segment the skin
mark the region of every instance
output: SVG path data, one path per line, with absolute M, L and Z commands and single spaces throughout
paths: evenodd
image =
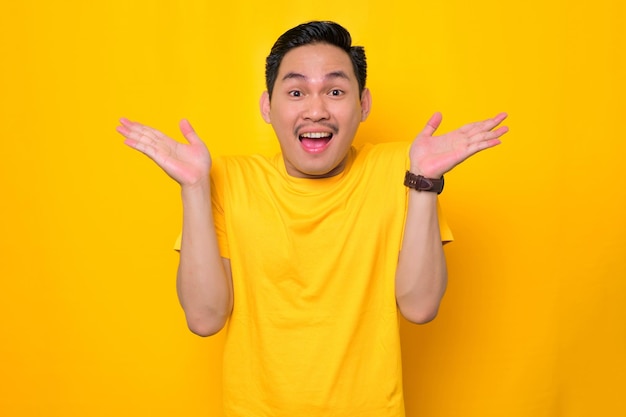
M 184 144 L 177 142 L 155 129 L 123 118 L 116 130 L 125 137 L 124 143 L 149 157 L 173 179 L 180 184 L 183 209 L 183 226 L 179 265 L 177 275 L 177 290 L 179 299 L 184 311 L 189 329 L 194 333 L 201 336 L 209 336 L 218 332 L 225 324 L 232 310 L 233 302 L 232 280 L 229 260 L 220 256 L 214 224 L 211 206 L 209 175 L 211 164 L 211 157 L 207 148 L 197 135 L 187 120 L 180 121 L 180 129 L 188 143 Z
M 420 324 L 429 322 L 436 316 L 447 285 L 447 271 L 445 257 L 441 243 L 437 213 L 437 195 L 431 192 L 420 192 L 410 189 L 407 213 L 404 235 L 396 272 L 396 300 L 402 315 L 409 321 Z M 498 127 L 507 115 L 502 113 L 491 119 L 470 124 L 444 135 L 437 137 L 433 135 L 441 123 L 442 117 L 440 113 L 435 113 L 411 145 L 410 152 L 411 172 L 430 178 L 439 178 L 457 165 L 478 152 L 500 144 L 499 138 L 509 130 L 505 126 Z
M 294 48 L 286 54 L 281 63 L 271 99 L 265 91 L 260 100 L 261 113 L 265 121 L 271 124 L 280 144 L 287 172 L 292 176 L 303 178 L 316 178 L 332 176 L 343 171 L 347 156 L 360 123 L 366 120 L 371 106 L 370 92 L 366 89 L 360 94 L 357 80 L 349 57 L 346 52 L 337 47 L 327 44 L 315 44 Z M 300 135 L 310 132 L 323 132 L 332 134 L 332 138 L 322 150 L 305 148 L 300 140 Z
M 288 175 L 302 178 L 323 178 L 339 174 L 344 170 L 346 158 L 360 123 L 366 120 L 371 108 L 370 90 L 359 92 L 355 74 L 347 53 L 326 43 L 298 47 L 288 52 L 282 60 L 272 98 L 265 92 L 261 95 L 260 105 L 262 118 L 272 125 L 280 144 Z M 183 231 L 177 282 L 178 295 L 186 315 L 189 328 L 198 335 L 207 336 L 215 333 L 223 327 L 233 308 L 232 278 L 229 259 L 220 258 L 211 210 L 209 172 L 212 163 L 209 151 L 186 119 L 180 122 L 180 130 L 188 143 L 179 143 L 154 128 L 122 118 L 116 130 L 125 138 L 124 143 L 149 157 L 180 185 L 183 205 Z M 406 226 L 396 274 L 396 298 L 400 311 L 410 322 L 423 323 L 432 320 L 436 315 L 447 284 L 447 272 L 437 218 L 437 197 L 435 193 L 410 190 Z M 409 154 L 412 172 L 430 178 L 438 178 L 476 153 L 500 144 L 500 137 L 509 130 L 500 124 L 506 117 L 505 112 L 484 121 L 472 123 L 441 136 L 434 136 L 442 120 L 441 114 L 435 113 L 412 143 Z M 305 146 L 301 134 L 332 134 L 332 138 L 321 146 Z

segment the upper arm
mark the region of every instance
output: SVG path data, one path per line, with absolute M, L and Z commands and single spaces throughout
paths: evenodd
M 229 281 L 231 284 L 231 292 L 232 290 L 232 272 L 231 268 L 230 259 L 223 257 L 221 258 L 222 262 L 226 276 Z
M 232 313 L 234 294 L 233 288 L 232 271 L 231 266 L 230 259 L 223 257 L 222 258 L 222 262 L 224 269 L 225 275 L 228 282 L 230 295 L 230 312 Z

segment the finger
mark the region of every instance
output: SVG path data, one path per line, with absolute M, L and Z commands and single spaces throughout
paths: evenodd
M 498 138 L 507 133 L 509 130 L 508 126 L 500 126 L 499 128 L 491 132 L 496 136 L 494 137 Z
M 132 122 L 131 120 L 122 117 L 122 118 L 119 119 L 120 124 L 122 124 L 122 125 L 130 128 L 136 122 Z
M 122 124 L 121 126 L 117 126 L 116 129 L 117 132 L 126 137 L 130 132 L 130 131 L 127 127 Z
M 182 119 L 179 124 L 180 129 L 182 133 L 189 143 L 192 144 L 203 143 L 187 119 Z
M 500 144 L 501 142 L 499 139 L 495 138 L 496 139 L 491 139 L 485 140 L 471 144 L 468 148 L 469 155 L 472 155 L 477 153 L 483 150 L 491 148 Z
M 150 130 L 143 127 L 139 125 L 123 125 L 117 127 L 116 130 L 125 137 L 126 137 L 129 143 L 134 143 L 139 142 L 155 144 L 159 137 L 155 133 Z
M 469 135 L 472 135 L 477 133 L 486 131 L 490 131 L 499 125 L 507 118 L 508 114 L 503 112 L 504 113 L 500 113 L 494 117 L 480 122 L 470 124 L 465 127 Z
M 153 144 L 146 141 L 138 141 L 134 139 L 128 138 L 124 142 L 124 143 L 134 149 L 144 154 L 150 158 L 156 161 L 158 154 L 158 150 Z
M 154 160 L 157 156 L 158 151 L 157 147 L 161 134 L 153 129 L 135 122 L 134 122 L 124 118 L 120 119 L 121 126 L 116 127 L 117 132 L 125 137 L 124 144 L 148 156 Z
M 124 144 L 146 155 L 154 160 L 157 156 L 158 151 L 156 145 L 156 141 L 155 141 L 144 136 L 138 136 L 137 132 L 130 131 L 124 126 L 119 126 L 116 130 L 120 133 L 125 137 Z
M 117 132 L 126 137 L 130 134 L 130 131 L 132 126 L 132 122 L 129 120 L 125 118 L 120 118 L 119 120 L 120 126 L 117 126 L 116 129 Z
M 162 142 L 169 142 L 171 139 L 160 131 L 145 125 L 140 124 L 136 124 L 135 129 L 142 137 L 149 141 L 153 143 Z
M 435 112 L 437 113 L 433 114 L 420 134 L 420 135 L 431 136 L 433 135 L 440 125 L 442 120 L 442 114 L 439 112 Z
M 483 131 L 476 133 L 470 137 L 470 141 L 479 141 L 491 139 L 498 138 L 508 132 L 508 126 L 501 126 L 494 130 L 489 130 Z
M 495 122 L 496 120 L 498 125 L 499 124 L 508 117 L 508 114 L 506 112 L 502 112 L 493 118 Z
M 130 130 L 125 126 L 119 126 L 115 129 L 126 138 L 123 143 L 147 155 L 154 155 L 156 150 L 155 145 L 155 140 L 147 137 L 136 131 Z
M 126 126 L 122 125 L 123 126 L 118 126 L 116 127 L 116 131 L 122 135 L 125 139 L 123 143 L 133 148 L 136 148 L 139 141 L 130 129 L 129 130 Z
M 501 127 L 493 131 L 482 132 L 471 137 L 468 142 L 468 151 L 472 154 L 477 152 L 500 144 L 502 142 L 499 138 L 503 135 L 508 132 L 508 127 L 502 125 Z

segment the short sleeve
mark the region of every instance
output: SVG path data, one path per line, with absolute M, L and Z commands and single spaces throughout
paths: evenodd
M 178 236 L 174 244 L 174 245 L 173 249 L 176 251 L 180 251 L 181 244 L 182 238 L 182 231 Z
M 213 162 L 210 174 L 211 186 L 211 191 L 212 209 L 215 228 L 220 254 L 224 258 L 230 258 L 230 253 L 228 241 L 226 222 L 226 191 L 227 167 L 225 158 L 216 158 Z

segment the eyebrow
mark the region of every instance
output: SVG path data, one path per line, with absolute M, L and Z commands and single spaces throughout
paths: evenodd
M 324 80 L 340 78 L 343 79 L 350 80 L 350 78 L 344 71 L 339 70 L 328 73 L 324 76 Z M 308 78 L 304 74 L 293 72 L 289 72 L 282 77 L 282 81 L 290 79 L 300 79 L 306 81 Z

